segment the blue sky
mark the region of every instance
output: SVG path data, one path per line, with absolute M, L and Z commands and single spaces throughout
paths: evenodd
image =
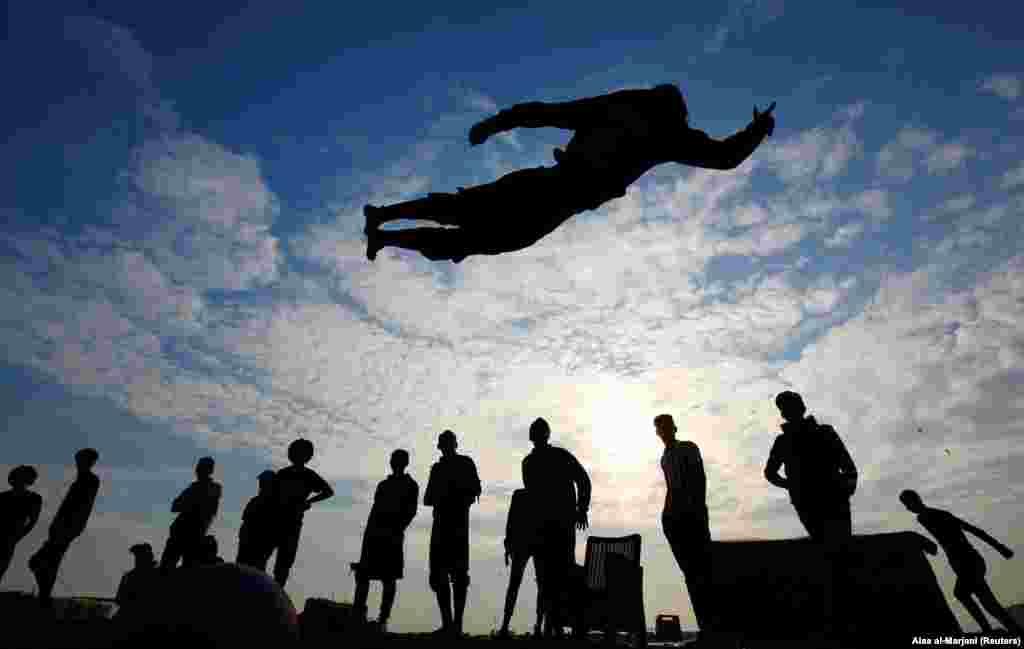
M 760 475 L 779 422 L 771 398 L 783 388 L 802 392 L 812 413 L 839 429 L 862 473 L 853 518 L 858 533 L 916 528 L 895 497 L 903 487 L 976 523 L 1019 551 L 1024 419 L 1024 295 L 1021 220 L 1024 213 L 1024 71 L 1019 61 L 1020 10 L 992 2 L 912 9 L 888 5 L 747 0 L 698 6 L 571 3 L 482 11 L 474 2 L 407 7 L 370 3 L 353 14 L 330 2 L 293 8 L 222 2 L 163 8 L 116 2 L 85 3 L 67 14 L 10 6 L 4 58 L 12 62 L 0 157 L 0 455 L 5 465 L 36 464 L 45 501 L 42 524 L 19 548 L 3 587 L 31 589 L 25 559 L 41 542 L 80 446 L 98 447 L 103 487 L 88 532 L 70 551 L 56 593 L 111 594 L 137 540 L 163 547 L 172 497 L 188 483 L 196 457 L 212 453 L 226 495 L 214 530 L 226 556 L 234 557 L 239 517 L 262 469 L 282 465 L 285 445 L 302 434 L 318 446 L 313 466 L 334 484 L 338 496 L 311 511 L 288 594 L 349 599 L 354 586 L 346 564 L 356 558 L 374 484 L 386 474 L 389 451 L 402 446 L 412 453 L 411 473 L 424 488 L 438 432 L 450 427 L 480 468 L 485 494 L 476 510 L 468 631 L 487 633 L 499 615 L 507 574 L 499 555 L 509 492 L 518 486 L 529 422 L 540 415 L 552 422 L 554 442 L 574 450 L 595 480 L 591 533 L 643 532 L 648 612 L 676 611 L 693 624 L 685 588 L 658 526 L 663 488 L 651 418 L 666 411 L 701 448 L 708 468 L 712 531 L 716 538 L 784 538 L 803 534 L 786 497 Z M 491 180 L 514 169 L 545 164 L 570 134 L 552 129 L 512 132 L 470 150 L 465 136 L 472 123 L 514 102 L 562 100 L 667 82 L 680 85 L 694 127 L 722 138 L 748 125 L 752 107 L 778 101 L 776 133 L 739 169 L 718 173 L 666 165 L 646 174 L 623 198 L 576 217 L 530 249 L 496 257 L 472 257 L 457 266 L 386 248 L 373 265 L 365 260 L 361 208 Z M 429 630 L 438 622 L 425 574 L 430 511 L 422 507 L 407 538 L 407 568 L 392 621 L 395 631 Z M 993 588 L 1005 604 L 1024 601 L 1024 569 L 983 547 Z M 533 585 L 527 580 L 513 627 L 532 626 Z M 951 602 L 953 575 L 941 556 L 931 561 Z M 975 624 L 954 604 L 965 628 Z

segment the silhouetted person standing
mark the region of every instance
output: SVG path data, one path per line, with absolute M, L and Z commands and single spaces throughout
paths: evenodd
M 456 453 L 457 437 L 451 430 L 445 430 L 439 435 L 437 447 L 442 453 L 441 459 L 432 465 L 424 497 L 424 505 L 434 509 L 429 550 L 429 583 L 436 596 L 442 619 L 442 627 L 434 633 L 462 635 L 463 619 L 469 583 L 469 511 L 472 504 L 479 499 L 482 489 L 475 463 L 467 456 Z
M 667 487 L 662 515 L 662 528 L 685 579 L 693 608 L 703 637 L 714 628 L 717 615 L 711 596 L 711 539 L 708 510 L 706 504 L 706 475 L 699 447 L 693 441 L 676 439 L 677 428 L 671 415 L 661 414 L 654 418 L 655 432 L 665 445 L 661 460 L 661 466 Z
M 239 539 L 236 563 L 250 566 L 265 571 L 270 556 L 274 550 L 276 530 L 275 526 L 276 496 L 274 492 L 275 472 L 267 469 L 258 475 L 258 494 L 249 500 L 243 511 L 242 522 L 239 532 Z
M 823 545 L 832 569 L 825 592 L 826 625 L 834 628 L 839 611 L 845 613 L 847 607 L 836 599 L 845 595 L 848 588 L 848 547 L 852 532 L 852 519 L 849 501 L 856 489 L 857 473 L 853 460 L 839 436 L 831 426 L 818 424 L 813 416 L 805 416 L 806 408 L 799 394 L 788 390 L 777 395 L 775 402 L 785 422 L 771 449 L 764 474 L 771 484 L 788 490 L 792 504 L 811 538 Z M 786 474 L 784 478 L 779 475 L 779 468 L 784 468 Z
M 195 470 L 196 479 L 173 500 L 171 511 L 179 513 L 171 525 L 169 536 L 164 548 L 160 563 L 160 570 L 166 573 L 175 568 L 181 559 L 183 568 L 196 564 L 200 544 L 218 510 L 222 492 L 221 484 L 212 479 L 215 463 L 213 457 L 203 457 L 198 460 Z
M 119 608 L 117 615 L 119 619 L 126 619 L 131 617 L 147 595 L 150 588 L 154 588 L 154 583 L 159 574 L 152 546 L 148 543 L 142 543 L 131 546 L 130 551 L 134 558 L 134 566 L 122 576 L 115 598 Z
M 985 579 L 987 566 L 982 556 L 969 541 L 964 532 L 969 532 L 990 545 L 1006 559 L 1013 557 L 1013 551 L 979 528 L 959 518 L 947 511 L 926 506 L 915 491 L 903 490 L 898 497 L 908 510 L 917 514 L 917 520 L 932 534 L 942 547 L 957 578 L 954 588 L 954 594 L 976 621 L 984 632 L 990 632 L 992 628 L 983 612 L 982 607 L 1008 631 L 1019 636 L 1024 634 L 1024 630 L 998 601 Z M 937 554 L 937 548 L 933 544 L 927 549 L 931 555 Z
M 90 447 L 78 451 L 75 455 L 77 474 L 58 510 L 50 526 L 48 538 L 44 544 L 29 560 L 29 568 L 33 573 L 38 585 L 40 602 L 47 606 L 52 605 L 52 591 L 60 565 L 71 543 L 82 534 L 91 515 L 101 480 L 91 471 L 99 457 L 98 452 Z
M 503 619 L 499 634 L 504 637 L 509 636 L 509 625 L 514 612 L 519 590 L 527 562 L 534 558 L 534 570 L 537 583 L 537 610 L 534 631 L 535 637 L 540 635 L 545 615 L 541 584 L 543 577 L 538 559 L 540 548 L 537 524 L 533 514 L 536 508 L 531 501 L 530 494 L 526 489 L 518 489 L 513 492 L 509 509 L 504 540 L 504 559 L 506 567 L 511 564 L 509 583 L 507 588 Z
M 391 454 L 390 463 L 392 474 L 378 484 L 364 534 L 359 563 L 351 564 L 356 573 L 356 588 L 353 607 L 358 620 L 364 620 L 366 615 L 366 605 L 370 580 L 381 580 L 383 589 L 382 601 L 376 627 L 385 632 L 397 592 L 397 581 L 403 577 L 405 531 L 415 516 L 418 506 L 419 489 L 417 483 L 405 472 L 409 462 L 409 454 L 405 449 L 398 449 Z
M 0 584 L 10 564 L 17 544 L 35 527 L 40 515 L 43 500 L 39 494 L 28 489 L 37 479 L 37 471 L 32 466 L 22 465 L 9 470 L 8 481 L 12 489 L 0 493 Z
M 570 451 L 549 444 L 550 428 L 545 419 L 539 418 L 530 425 L 529 437 L 535 448 L 522 461 L 523 484 L 532 496 L 537 524 L 543 577 L 540 585 L 546 619 L 550 621 L 551 628 L 560 632 L 565 623 L 562 613 L 567 607 L 564 601 L 568 593 L 568 579 L 574 559 L 575 529 L 583 530 L 587 528 L 591 491 L 591 483 L 586 471 Z
M 774 129 L 773 104 L 763 113 L 754 108 L 752 123 L 745 129 L 720 142 L 689 127 L 687 105 L 676 85 L 665 84 L 649 89 L 623 90 L 600 96 L 559 103 L 530 102 L 518 104 L 476 124 L 469 133 L 470 144 L 478 145 L 493 135 L 516 128 L 554 127 L 575 131 L 565 151 L 555 149 L 555 166 L 514 171 L 491 183 L 449 193 L 431 193 L 427 197 L 385 207 L 365 206 L 368 259 L 373 260 L 381 247 L 392 246 L 417 250 L 430 259 L 459 261 L 472 254 L 498 254 L 527 248 L 575 214 L 600 207 L 605 202 L 625 195 L 628 187 L 651 168 L 668 162 L 721 170 L 733 169 L 747 158 Z M 398 219 L 427 219 L 458 228 L 417 228 L 395 231 L 379 230 L 381 223 Z
M 279 535 L 274 570 L 275 579 L 283 589 L 286 583 L 296 556 L 305 512 L 315 503 L 334 496 L 333 488 L 315 471 L 305 466 L 314 457 L 314 447 L 311 441 L 304 439 L 297 439 L 289 445 L 287 453 L 291 465 L 276 471 L 275 492 L 278 500 L 277 515 Z

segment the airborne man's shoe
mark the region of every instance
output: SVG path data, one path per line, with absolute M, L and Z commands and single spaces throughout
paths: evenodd
M 363 210 L 365 219 L 364 232 L 368 235 L 379 228 L 383 221 L 380 212 L 384 209 L 367 204 Z

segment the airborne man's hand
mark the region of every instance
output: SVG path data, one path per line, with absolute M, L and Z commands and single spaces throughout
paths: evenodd
M 771 136 L 774 130 L 775 122 L 774 118 L 771 114 L 777 103 L 773 101 L 767 109 L 763 112 L 759 112 L 755 104 L 753 111 L 753 124 L 761 126 L 765 129 L 767 135 Z

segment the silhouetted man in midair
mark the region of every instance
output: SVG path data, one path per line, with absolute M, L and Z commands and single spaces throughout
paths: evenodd
M 274 486 L 277 502 L 276 514 L 278 531 L 277 542 L 277 552 L 274 569 L 275 579 L 282 588 L 285 586 L 296 557 L 305 512 L 315 503 L 334 496 L 333 488 L 315 471 L 305 465 L 314 457 L 314 447 L 311 441 L 304 439 L 297 439 L 289 444 L 287 455 L 291 465 L 277 471 Z
M 276 498 L 274 491 L 275 471 L 265 470 L 258 475 L 258 492 L 245 506 L 242 516 L 242 524 L 239 531 L 239 539 L 236 563 L 266 571 L 268 560 L 274 549 L 277 530 L 275 526 Z
M 661 414 L 654 418 L 655 432 L 665 445 L 661 460 L 661 466 L 667 487 L 662 515 L 662 528 L 677 562 L 684 575 L 688 591 L 702 637 L 707 638 L 714 627 L 717 614 L 712 598 L 709 512 L 706 505 L 706 477 L 700 449 L 693 441 L 676 439 L 677 428 L 671 415 Z
M 357 620 L 364 620 L 370 580 L 381 580 L 383 589 L 380 611 L 375 626 L 379 631 L 385 631 L 397 593 L 397 581 L 403 577 L 404 567 L 404 547 L 405 531 L 415 516 L 418 506 L 419 487 L 414 479 L 406 473 L 409 462 L 409 453 L 402 448 L 392 452 L 390 459 L 392 474 L 378 484 L 364 534 L 359 562 L 351 565 L 356 574 L 356 589 L 353 606 Z
M 385 207 L 365 206 L 368 259 L 373 260 L 381 247 L 392 246 L 417 250 L 430 259 L 460 261 L 471 254 L 497 254 L 523 249 L 538 241 L 575 214 L 597 208 L 608 201 L 625 195 L 628 187 L 651 168 L 668 162 L 721 170 L 733 169 L 745 160 L 774 129 L 773 104 L 763 113 L 754 108 L 752 123 L 745 129 L 720 142 L 689 127 L 687 106 L 678 87 L 669 83 L 649 89 L 623 90 L 595 97 L 560 103 L 531 102 L 515 105 L 473 126 L 469 135 L 471 145 L 481 144 L 491 136 L 515 128 L 553 127 L 575 131 L 565 151 L 556 148 L 554 167 L 539 167 L 512 172 L 494 182 L 449 193 L 432 193 L 425 197 Z M 382 223 L 399 219 L 426 219 L 458 228 L 417 228 L 393 231 L 378 229 Z
M 562 612 L 567 609 L 565 599 L 568 593 L 569 574 L 574 561 L 575 529 L 584 530 L 588 525 L 588 513 L 591 495 L 591 483 L 586 471 L 572 453 L 563 448 L 550 445 L 550 426 L 543 418 L 539 418 L 530 425 L 529 438 L 535 447 L 522 461 L 523 484 L 532 495 L 540 547 L 542 580 L 540 586 L 546 617 L 550 622 L 550 628 L 558 634 L 565 625 Z
M 1007 560 L 1013 556 L 1013 551 L 992 537 L 983 530 L 959 518 L 947 511 L 924 505 L 918 493 L 912 490 L 903 490 L 898 497 L 908 510 L 916 514 L 918 522 L 932 534 L 942 547 L 957 578 L 954 588 L 954 594 L 976 621 L 984 632 L 990 632 L 992 628 L 983 612 L 982 607 L 1008 631 L 1019 636 L 1024 635 L 1024 630 L 998 601 L 985 579 L 987 566 L 982 556 L 969 541 L 964 532 L 969 532 L 993 547 Z M 927 552 L 933 555 L 937 554 L 937 547 L 932 543 Z
M 176 568 L 180 559 L 183 567 L 190 567 L 197 562 L 201 543 L 218 511 L 223 487 L 211 478 L 216 464 L 212 457 L 203 457 L 198 460 L 195 469 L 196 479 L 173 500 L 171 511 L 179 514 L 172 523 L 160 562 L 160 570 L 166 573 Z
M 78 451 L 75 455 L 77 474 L 58 510 L 51 524 L 46 542 L 29 560 L 29 568 L 33 573 L 38 585 L 40 602 L 45 606 L 52 606 L 52 592 L 60 565 L 71 543 L 83 533 L 91 515 L 101 480 L 92 471 L 99 457 L 98 452 L 90 447 Z
M 439 435 L 437 447 L 442 453 L 441 459 L 432 465 L 424 497 L 424 505 L 434 508 L 429 551 L 429 585 L 436 595 L 442 619 L 442 627 L 434 633 L 461 636 L 469 582 L 469 508 L 481 495 L 481 484 L 474 461 L 467 456 L 456 453 L 457 443 L 456 434 L 446 429 Z
M 823 545 L 831 567 L 825 591 L 826 630 L 833 630 L 841 614 L 846 614 L 849 607 L 838 599 L 846 595 L 849 587 L 848 574 L 849 544 L 852 533 L 850 498 L 856 490 L 857 471 L 852 458 L 833 427 L 818 423 L 813 416 L 806 416 L 806 407 L 800 395 L 790 390 L 777 395 L 775 402 L 785 422 L 781 426 L 783 433 L 775 439 L 763 474 L 771 484 L 788 490 L 792 504 L 811 538 Z M 779 468 L 784 468 L 786 475 L 780 477 Z
M 35 483 L 38 474 L 34 467 L 23 465 L 11 469 L 8 476 L 8 482 L 12 488 L 0 494 L 0 584 L 10 564 L 17 544 L 35 527 L 41 512 L 42 499 L 39 494 L 27 488 Z

